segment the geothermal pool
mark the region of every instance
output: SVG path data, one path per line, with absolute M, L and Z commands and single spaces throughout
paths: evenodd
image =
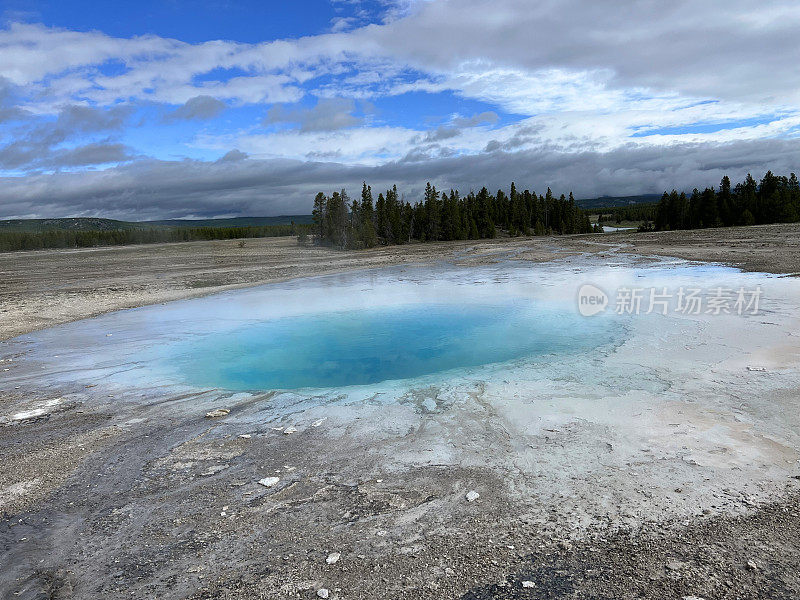
M 233 391 L 314 391 L 369 386 L 393 387 L 419 384 L 421 380 L 453 381 L 482 369 L 533 361 L 553 362 L 604 347 L 618 339 L 624 331 L 610 314 L 593 320 L 581 317 L 575 308 L 574 290 L 563 290 L 563 274 L 550 269 L 548 282 L 542 272 L 507 265 L 457 270 L 450 266 L 398 268 L 305 279 L 219 294 L 209 297 L 119 312 L 38 332 L 19 339 L 40 379 L 64 382 L 70 380 L 132 387 L 164 385 Z
M 495 304 L 433 304 L 425 303 L 329 312 L 272 319 L 176 343 L 164 349 L 161 361 L 166 365 L 172 365 L 188 384 L 235 390 L 282 390 L 354 386 L 417 378 L 422 376 L 520 359 L 582 351 L 606 343 L 608 339 L 607 323 L 600 321 L 585 323 L 574 310 L 540 306 L 532 301 L 518 300 Z
M 516 261 L 467 268 L 450 265 L 399 267 L 303 279 L 120 312 L 48 329 L 11 341 L 25 352 L 26 372 L 41 383 L 99 385 L 124 391 L 172 387 L 183 389 L 257 393 L 271 391 L 354 396 L 382 393 L 397 397 L 412 389 L 433 385 L 452 388 L 466 381 L 538 381 L 540 390 L 561 381 L 577 378 L 588 386 L 612 377 L 627 389 L 666 389 L 656 367 L 643 368 L 638 359 L 618 367 L 597 367 L 624 344 L 630 348 L 650 338 L 672 332 L 744 326 L 751 316 L 722 315 L 709 321 L 706 315 L 681 319 L 669 314 L 616 315 L 611 297 L 608 311 L 593 317 L 578 314 L 577 291 L 585 283 L 600 285 L 611 295 L 619 287 L 648 286 L 674 290 L 681 286 L 712 287 L 764 283 L 780 287 L 781 281 L 722 267 L 664 260 L 643 268 L 626 259 L 610 265 L 584 258 L 537 265 Z

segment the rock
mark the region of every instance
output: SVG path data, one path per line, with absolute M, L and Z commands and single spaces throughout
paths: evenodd
M 686 566 L 684 562 L 676 559 L 669 559 L 665 565 L 667 570 L 673 571 L 677 571 L 681 570 Z
M 330 565 L 332 565 L 339 561 L 340 557 L 341 559 L 341 554 L 338 552 L 333 552 L 328 555 L 326 559 L 326 563 Z
M 762 366 L 747 366 L 747 370 L 753 372 L 765 372 L 766 368 Z
M 473 490 L 470 490 L 466 495 L 466 499 L 468 502 L 472 502 L 476 500 L 480 497 L 479 493 Z
M 328 599 L 330 594 L 328 589 L 324 588 L 320 588 L 317 592 L 317 596 L 320 598 L 324 599 Z
M 294 426 L 290 426 L 283 431 L 283 433 L 287 435 L 292 434 L 298 431 Z
M 682 600 L 706 600 L 703 598 L 698 596 L 692 595 L 688 596 L 684 596 L 683 595 Z
M 267 477 L 258 481 L 259 484 L 265 487 L 269 488 L 275 486 L 280 481 L 280 477 Z
M 210 467 L 205 471 L 201 473 L 201 476 L 212 476 L 228 468 L 228 464 L 224 465 L 214 465 Z
M 752 560 L 748 560 L 747 563 L 747 567 L 751 570 L 755 571 L 758 570 L 758 565 Z
M 524 580 L 526 581 L 522 581 L 522 587 L 525 588 L 532 588 L 536 587 L 536 586 L 535 582 L 528 580 Z
M 230 409 L 222 408 L 217 408 L 205 414 L 206 418 L 214 418 L 226 416 L 230 413 Z
M 251 439 L 251 434 L 240 434 L 238 437 L 242 439 Z

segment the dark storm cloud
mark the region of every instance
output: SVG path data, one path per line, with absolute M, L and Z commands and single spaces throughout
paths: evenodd
M 339 98 L 321 98 L 314 107 L 306 109 L 302 108 L 289 108 L 283 105 L 276 105 L 269 109 L 263 124 L 268 125 L 279 123 L 289 123 L 299 125 L 299 129 L 304 132 L 321 131 L 332 131 L 356 126 L 363 123 L 363 119 L 353 114 L 355 110 L 355 103 L 353 99 Z
M 29 112 L 15 105 L 14 94 L 14 87 L 6 78 L 0 77 L 0 125 L 7 122 L 17 121 L 25 119 L 31 116 Z
M 496 124 L 500 117 L 494 111 L 486 111 L 469 117 L 460 117 L 453 120 L 453 126 L 459 128 L 467 128 L 474 127 L 485 124 Z
M 545 128 L 540 124 L 538 125 L 528 125 L 518 128 L 512 137 L 502 142 L 493 139 L 488 142 L 483 152 L 489 152 L 504 151 L 508 152 L 516 150 L 522 147 L 535 142 L 542 148 L 543 144 L 538 134 Z M 568 140 L 562 138 L 561 144 L 562 150 L 569 145 Z M 583 142 L 584 149 L 590 149 L 587 142 Z
M 220 158 L 217 162 L 234 162 L 244 160 L 248 158 L 248 154 L 241 151 L 237 149 L 232 149 Z
M 459 128 L 442 126 L 427 133 L 424 138 L 424 142 L 432 142 L 441 141 L 454 138 L 460 135 L 461 131 Z
M 130 149 L 123 144 L 117 143 L 98 142 L 56 152 L 49 160 L 49 166 L 58 167 L 68 167 L 98 165 L 128 161 L 133 158 Z
M 207 95 L 198 95 L 186 101 L 185 104 L 165 116 L 165 121 L 188 120 L 208 120 L 218 116 L 228 107 L 225 103 L 218 99 Z
M 396 183 L 409 201 L 417 200 L 425 181 L 433 182 L 441 189 L 457 188 L 465 193 L 485 185 L 493 190 L 515 181 L 519 189 L 528 188 L 541 193 L 549 186 L 557 193 L 573 192 L 579 197 L 649 193 L 714 185 L 727 173 L 736 181 L 751 171 L 758 178 L 768 169 L 785 174 L 800 167 L 800 145 L 796 141 L 775 139 L 714 145 L 700 144 L 654 148 L 628 147 L 605 153 L 590 152 L 562 153 L 545 150 L 488 153 L 481 155 L 447 157 L 412 163 L 397 161 L 378 166 L 351 166 L 328 162 L 305 162 L 293 160 L 242 160 L 211 163 L 191 160 L 171 162 L 143 159 L 101 171 L 78 173 L 33 174 L 23 178 L 6 177 L 0 180 L 0 217 L 25 216 L 47 217 L 93 215 L 132 219 L 226 215 L 267 215 L 309 213 L 315 192 L 345 188 L 356 191 L 365 180 L 377 191 Z
M 131 113 L 129 107 L 115 107 L 104 109 L 78 105 L 68 105 L 61 108 L 54 120 L 28 119 L 26 124 L 18 126 L 10 142 L 0 147 L 0 168 L 23 170 L 104 164 L 129 159 L 129 152 L 121 144 L 113 143 L 108 140 L 91 140 L 87 143 L 74 143 L 68 148 L 61 147 L 62 144 L 87 136 L 94 137 L 98 134 L 122 129 Z
M 61 109 L 54 124 L 43 128 L 58 132 L 65 137 L 79 133 L 88 133 L 121 129 L 131 113 L 131 108 L 126 106 L 120 106 L 103 109 L 80 105 L 68 105 Z

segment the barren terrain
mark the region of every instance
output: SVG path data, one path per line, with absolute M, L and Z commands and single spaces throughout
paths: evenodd
M 83 384 L 56 389 L 37 387 L 35 379 L 21 377 L 19 383 L 0 383 L 0 442 L 5 464 L 0 470 L 0 596 L 26 598 L 245 598 L 318 597 L 343 598 L 692 598 L 800 598 L 800 472 L 797 468 L 768 502 L 729 490 L 695 510 L 692 519 L 651 519 L 634 507 L 653 498 L 635 484 L 637 464 L 620 467 L 638 495 L 619 501 L 634 506 L 625 517 L 578 525 L 572 497 L 515 502 L 505 473 L 487 466 L 428 465 L 406 470 L 389 468 L 373 442 L 350 435 L 346 421 L 320 427 L 305 422 L 292 436 L 256 422 L 269 411 L 270 395 L 224 398 L 217 392 L 185 396 L 100 398 Z M 746 270 L 788 274 L 800 273 L 800 225 L 641 234 L 631 233 L 411 245 L 355 252 L 300 247 L 290 238 L 248 240 L 242 249 L 234 241 L 0 254 L 0 340 L 106 312 L 300 277 L 393 265 L 447 261 L 465 265 L 489 263 L 501 257 L 538 262 L 578 255 L 674 256 L 691 260 L 723 262 Z M 462 427 L 507 453 L 517 452 L 506 430 L 509 422 L 475 395 L 475 414 Z M 567 426 L 536 437 L 537 448 L 554 454 L 570 444 L 605 445 L 579 436 L 586 432 Z M 436 436 L 437 416 L 422 411 L 414 428 L 398 433 L 400 448 L 429 444 Z M 0 342 L 1 377 L 13 378 L 26 357 Z M 769 398 L 776 410 L 792 410 L 800 400 L 798 388 L 789 386 Z M 223 404 L 232 409 L 231 417 L 206 418 L 204 413 Z M 391 418 L 376 410 L 363 419 L 391 428 Z M 686 502 L 694 490 L 668 489 L 675 503 Z M 257 483 L 258 479 L 278 472 L 281 482 L 272 489 Z M 737 392 L 743 406 L 755 399 L 748 382 Z M 685 407 L 669 419 L 698 419 Z M 464 494 L 473 489 L 481 493 L 476 501 L 467 501 Z
M 602 254 L 610 249 L 637 254 L 671 256 L 700 261 L 717 261 L 751 271 L 790 274 L 800 273 L 800 226 L 795 224 L 719 229 L 649 233 L 623 232 L 603 235 L 521 238 L 392 246 L 357 252 L 298 246 L 294 238 L 247 239 L 242 249 L 235 240 L 71 250 L 21 252 L 0 254 L 0 340 L 58 324 L 126 308 L 210 294 L 228 289 L 309 276 L 408 263 L 422 263 L 443 260 L 483 263 L 497 256 L 511 256 L 533 261 L 543 261 L 571 253 L 589 252 Z

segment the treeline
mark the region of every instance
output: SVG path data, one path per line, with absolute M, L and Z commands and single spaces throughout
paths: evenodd
M 658 204 L 653 203 L 651 204 L 637 204 L 629 206 L 587 209 L 587 213 L 598 214 L 598 223 L 618 223 L 633 221 L 654 221 Z
M 88 247 L 177 242 L 287 236 L 310 231 L 310 225 L 297 225 L 293 223 L 285 225 L 253 226 L 243 227 L 186 227 L 126 229 L 110 230 L 73 230 L 59 229 L 34 232 L 0 232 L 0 251 L 13 251 L 55 248 L 84 248 Z
M 472 192 L 462 197 L 456 189 L 444 194 L 428 183 L 422 200 L 412 204 L 398 197 L 397 186 L 379 194 L 377 200 L 373 199 L 372 188 L 364 183 L 360 198 L 351 200 L 345 190 L 328 196 L 321 192 L 316 195 L 312 217 L 316 243 L 351 249 L 368 248 L 381 244 L 494 238 L 500 229 L 511 235 L 532 235 L 586 233 L 593 231 L 588 216 L 576 206 L 573 196 L 555 198 L 549 188 L 544 196 L 528 191 L 518 192 L 513 182 L 507 195 L 502 189 L 492 196 L 484 186 L 477 194 Z
M 669 195 L 665 192 L 657 207 L 655 218 L 655 228 L 659 230 L 674 229 L 688 229 L 723 226 L 764 224 L 782 222 L 800 222 L 800 187 L 797 176 L 793 173 L 788 177 L 775 175 L 769 170 L 761 181 L 757 182 L 748 174 L 745 180 L 732 187 L 730 179 L 726 176 L 722 179 L 719 189 L 707 188 L 702 191 L 695 189 L 690 197 L 673 190 Z

